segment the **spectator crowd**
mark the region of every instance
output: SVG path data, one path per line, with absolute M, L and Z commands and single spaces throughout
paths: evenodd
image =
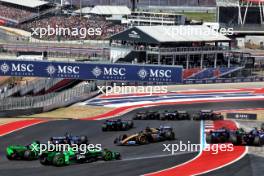
M 66 28 L 70 29 L 77 28 L 79 29 L 84 28 L 88 29 L 91 28 L 95 29 L 99 27 L 101 31 L 101 35 L 88 35 L 84 38 L 81 38 L 81 36 L 75 35 L 59 35 L 59 36 L 55 34 L 50 36 L 51 35 L 42 36 L 41 39 L 48 40 L 58 40 L 59 37 L 61 41 L 62 40 L 81 40 L 79 39 L 86 40 L 102 40 L 107 38 L 114 34 L 122 31 L 125 30 L 126 26 L 117 24 L 113 24 L 112 22 L 106 21 L 104 17 L 92 16 L 88 18 L 84 17 L 76 16 L 52 16 L 44 18 L 35 20 L 35 21 L 30 22 L 19 25 L 18 27 L 24 30 L 31 32 L 33 32 L 32 29 L 41 28 L 46 28 L 49 26 L 54 29 L 59 28 Z M 37 38 L 41 38 L 38 36 L 33 36 L 33 37 Z
M 16 8 L 17 7 L 6 6 L 2 4 L 0 4 L 0 17 L 4 17 L 10 19 L 19 21 L 19 20 L 29 16 L 33 15 L 33 13 L 24 9 Z

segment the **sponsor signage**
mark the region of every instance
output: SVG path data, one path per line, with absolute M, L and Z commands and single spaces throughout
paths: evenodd
M 206 84 L 223 83 L 228 83 L 245 82 L 257 82 L 264 81 L 264 77 L 256 77 L 254 78 L 238 78 L 222 79 L 216 79 L 200 80 L 185 80 L 184 79 L 183 84 Z
M 182 83 L 182 67 L 178 66 L 168 66 L 146 65 L 119 64 L 101 64 L 89 63 L 67 62 L 59 62 L 37 61 L 6 60 L 0 60 L 0 76 L 20 76 L 41 77 L 64 78 L 74 79 L 93 80 L 100 80 L 123 81 L 132 81 L 155 82 L 180 83 Z
M 257 120 L 257 114 L 242 113 L 227 113 L 227 118 L 232 119 L 238 119 L 253 120 Z
M 128 34 L 129 38 L 135 38 L 140 39 L 141 38 L 139 34 L 135 31 L 130 31 L 132 32 Z

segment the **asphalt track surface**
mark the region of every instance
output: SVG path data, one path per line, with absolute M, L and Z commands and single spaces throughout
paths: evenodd
M 163 143 L 179 143 L 180 139 L 184 144 L 189 141 L 196 144 L 200 144 L 200 123 L 195 121 L 134 121 L 135 128 L 126 132 L 102 132 L 101 127 L 102 121 L 63 120 L 58 121 L 52 121 L 35 125 L 7 135 L 0 138 L 0 176 L 29 176 L 34 175 L 45 176 L 70 175 L 78 176 L 89 175 L 96 176 L 113 175 L 117 176 L 126 175 L 130 176 L 139 175 L 156 171 L 178 165 L 195 157 L 199 153 L 185 153 L 179 152 L 175 155 L 171 155 L 167 152 L 163 152 L 164 147 Z M 34 140 L 39 140 L 43 142 L 47 141 L 52 136 L 57 136 L 64 135 L 67 131 L 75 135 L 80 135 L 84 134 L 88 136 L 90 143 L 97 144 L 102 144 L 102 146 L 121 153 L 122 155 L 122 160 L 105 162 L 106 161 L 100 161 L 92 163 L 88 163 L 77 165 L 73 165 L 61 168 L 50 166 L 43 166 L 37 161 L 8 161 L 5 156 L 5 149 L 8 145 L 17 144 L 25 145 L 30 143 Z M 161 125 L 168 125 L 173 126 L 175 131 L 177 140 L 140 146 L 115 146 L 113 143 L 114 138 L 124 133 L 131 134 L 142 130 L 147 126 L 154 127 L 158 127 Z M 202 103 L 183 105 L 175 105 L 155 107 L 151 107 L 147 109 L 162 110 L 169 109 L 186 110 L 190 112 L 196 112 L 202 109 L 211 109 L 215 110 L 249 108 L 258 108 L 263 107 L 264 101 L 233 102 L 211 103 Z M 241 160 L 224 168 L 211 172 L 204 175 L 237 175 L 241 176 L 254 175 L 259 172 L 257 167 L 254 169 L 250 164 L 255 161 L 262 159 L 247 155 Z M 123 119 L 131 119 L 136 112 L 141 110 L 135 110 L 121 116 Z

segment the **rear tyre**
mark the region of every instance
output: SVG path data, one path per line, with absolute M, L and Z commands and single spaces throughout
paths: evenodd
M 211 134 L 207 134 L 206 137 L 206 143 L 211 144 L 212 142 L 212 135 Z
M 43 156 L 40 156 L 40 163 L 43 165 L 48 165 L 48 162 L 47 157 Z
M 239 144 L 238 139 L 236 135 L 230 135 L 230 142 L 235 145 L 238 145 Z
M 88 140 L 87 136 L 80 136 L 80 143 L 83 144 L 88 144 Z
M 27 160 L 32 160 L 36 157 L 35 156 L 34 152 L 30 151 L 31 150 L 26 150 L 24 153 L 24 159 Z
M 253 145 L 257 146 L 261 146 L 262 144 L 261 145 L 261 140 L 259 136 L 257 136 L 254 138 Z
M 65 163 L 64 156 L 62 155 L 56 155 L 55 157 L 54 155 L 53 161 L 53 165 L 59 167 L 63 166 Z
M 147 138 L 145 135 L 142 135 L 138 137 L 138 143 L 141 145 L 147 144 L 148 143 Z

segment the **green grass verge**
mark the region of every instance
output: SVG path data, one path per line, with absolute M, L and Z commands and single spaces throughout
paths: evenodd
M 200 12 L 202 13 L 196 12 L 185 12 L 183 13 L 179 13 L 184 15 L 190 20 L 195 20 L 199 21 L 203 20 L 205 22 L 215 22 L 216 20 L 216 14 L 214 13 L 204 13 Z

